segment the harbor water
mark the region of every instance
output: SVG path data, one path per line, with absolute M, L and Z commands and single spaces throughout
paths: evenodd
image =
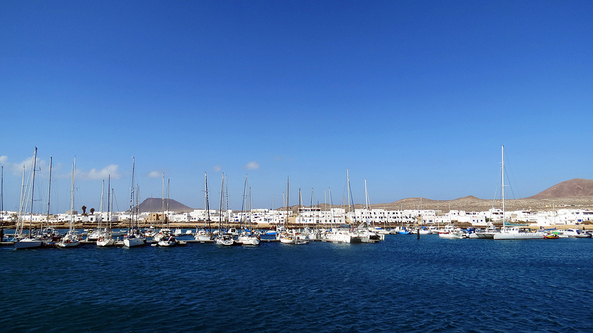
M 178 247 L 104 248 L 88 245 L 70 249 L 15 250 L 9 246 L 0 247 L 0 332 L 140 332 L 144 331 L 235 332 L 249 331 L 382 332 L 471 332 L 512 331 L 593 332 L 593 239 L 575 239 L 504 241 L 464 239 L 458 240 L 442 239 L 436 236 L 387 235 L 385 241 L 375 244 L 339 244 L 316 242 L 305 245 L 266 243 L 256 246 L 221 247 L 214 244 L 190 244 Z

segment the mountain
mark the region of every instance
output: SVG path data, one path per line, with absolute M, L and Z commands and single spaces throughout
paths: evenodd
M 506 199 L 506 206 L 507 210 L 513 210 L 524 209 L 538 211 L 543 211 L 561 207 L 567 207 L 583 209 L 593 209 L 593 180 L 577 178 L 559 183 L 531 197 L 519 199 Z M 491 208 L 502 208 L 502 203 L 500 198 L 492 199 L 480 199 L 470 195 L 452 200 L 434 200 L 423 198 L 406 198 L 395 202 L 383 204 L 372 204 L 373 208 L 380 208 L 392 210 L 406 209 L 410 210 L 421 209 L 425 209 L 440 210 L 446 212 L 450 210 L 481 211 L 485 211 Z
M 146 198 L 139 206 L 139 212 L 158 212 L 162 211 L 163 203 L 163 199 L 159 198 Z M 169 211 L 173 211 L 179 213 L 191 212 L 196 209 L 187 206 L 175 200 L 171 199 L 164 199 L 164 204 L 165 210 L 168 208 Z
M 569 180 L 557 184 L 527 199 L 549 199 L 560 198 L 583 197 L 593 196 L 593 179 L 588 179 L 577 178 Z
M 584 209 L 593 209 L 593 180 L 577 178 L 559 183 L 531 197 L 520 199 L 506 199 L 506 206 L 508 210 L 519 209 L 542 210 L 548 210 L 554 207 L 570 207 Z M 440 210 L 446 212 L 450 210 L 481 211 L 485 211 L 491 208 L 502 208 L 501 198 L 491 199 L 480 199 L 472 195 L 452 200 L 433 200 L 425 198 L 406 198 L 391 203 L 373 204 L 371 208 L 379 208 L 391 210 L 408 209 L 408 210 L 425 209 Z M 162 208 L 162 198 L 148 198 L 139 205 L 140 212 L 160 212 Z M 170 198 L 169 205 L 169 210 L 179 213 L 190 212 L 195 210 Z M 291 210 L 296 213 L 298 206 L 292 206 Z M 165 210 L 167 206 L 167 199 L 165 199 Z M 362 205 L 355 205 L 357 209 Z M 280 211 L 286 208 L 279 207 Z M 322 209 L 325 205 L 319 205 Z

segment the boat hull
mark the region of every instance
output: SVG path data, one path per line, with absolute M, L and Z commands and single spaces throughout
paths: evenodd
M 26 238 L 18 241 L 14 244 L 16 249 L 21 249 L 38 248 L 42 246 L 42 240 L 30 239 Z
M 99 238 L 96 243 L 98 247 L 107 247 L 115 245 L 115 240 L 112 238 Z
M 76 247 L 80 245 L 80 242 L 77 240 L 73 240 L 69 241 L 61 242 L 56 243 L 56 246 L 62 248 L 67 248 Z
M 136 247 L 145 245 L 145 240 L 142 238 L 127 238 L 125 239 L 124 240 L 124 246 L 129 248 L 132 247 Z
M 461 233 L 439 233 L 439 237 L 441 238 L 450 239 L 460 239 L 464 238 L 463 234 Z
M 545 235 L 542 233 L 536 232 L 532 233 L 528 232 L 513 233 L 509 233 L 501 232 L 502 233 L 498 233 L 494 234 L 493 239 L 496 240 L 517 240 L 538 239 L 543 239 Z
M 258 245 L 260 244 L 260 240 L 257 237 L 253 236 L 238 236 L 240 237 L 236 240 L 240 243 L 244 245 Z

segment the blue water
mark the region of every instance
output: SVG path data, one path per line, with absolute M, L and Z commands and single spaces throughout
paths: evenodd
M 0 247 L 0 332 L 110 332 L 179 331 L 229 332 L 252 331 L 379 332 L 513 332 L 524 331 L 593 332 L 593 239 L 533 240 L 529 241 L 445 240 L 433 235 L 426 236 L 388 235 L 385 241 L 377 244 L 334 244 L 317 242 L 299 246 L 269 243 L 256 247 L 220 247 L 213 244 L 189 244 L 183 247 L 103 248 L 87 245 L 74 249 L 14 250 L 10 247 Z

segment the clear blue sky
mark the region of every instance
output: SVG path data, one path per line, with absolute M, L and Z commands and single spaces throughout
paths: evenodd
M 70 171 L 73 159 L 77 159 L 76 206 L 99 207 L 102 180 L 111 172 L 119 210 L 128 208 L 132 155 L 136 158 L 136 175 L 141 198 L 162 196 L 162 172 L 171 183 L 170 197 L 192 207 L 203 207 L 204 172 L 208 173 L 212 209 L 218 207 L 221 172 L 227 174 L 231 208 L 240 209 L 245 174 L 252 190 L 253 207 L 279 207 L 290 176 L 290 203 L 296 205 L 299 187 L 307 204 L 315 190 L 315 202 L 321 202 L 331 186 L 334 204 L 346 195 L 346 169 L 349 169 L 354 202 L 363 202 L 365 178 L 371 203 L 386 203 L 409 197 L 450 200 L 469 195 L 492 200 L 500 180 L 500 151 L 503 144 L 515 198 L 530 196 L 566 179 L 593 178 L 593 142 L 590 125 L 593 120 L 593 1 L 15 1 L 0 1 L 0 161 L 4 167 L 4 207 L 17 208 L 21 183 L 20 164 L 30 158 L 37 146 L 41 167 L 35 204 L 40 212 L 47 197 L 47 163 L 53 155 L 52 211 L 63 212 L 70 207 Z

